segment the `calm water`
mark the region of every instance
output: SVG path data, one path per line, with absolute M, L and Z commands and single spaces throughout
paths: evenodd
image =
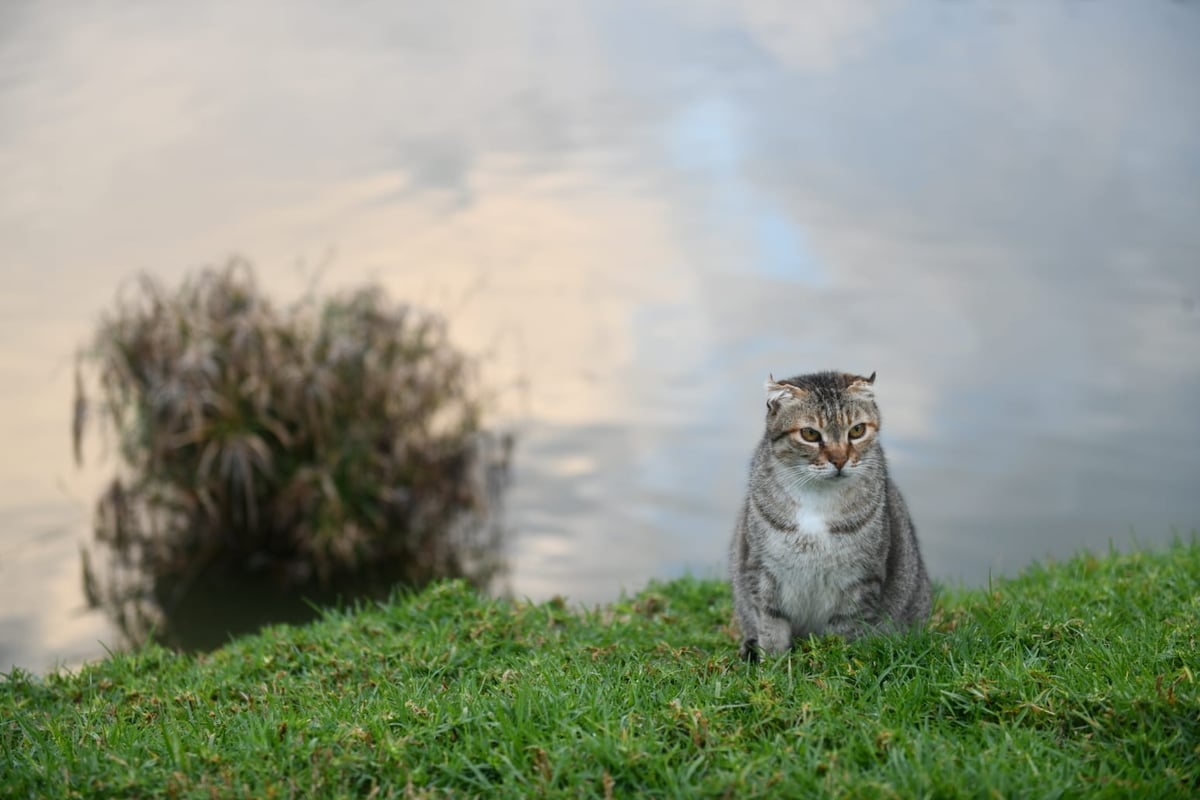
M 86 534 L 101 448 L 93 441 L 88 470 L 70 464 L 71 358 L 128 275 L 144 269 L 173 282 L 190 268 L 242 252 L 282 302 L 314 282 L 328 290 L 376 279 L 402 298 L 446 312 L 461 346 L 485 359 L 495 421 L 518 433 L 511 588 L 518 594 L 600 602 L 656 576 L 718 573 L 761 417 L 763 378 L 828 367 L 877 373 L 886 445 L 938 579 L 976 584 L 1048 554 L 1162 541 L 1200 526 L 1200 414 L 1200 7 L 1183 2 L 809 2 L 699 2 L 357 3 L 277 2 L 182 3 L 0 3 L 0 618 L 0 669 L 79 663 L 115 640 L 102 617 L 83 611 L 77 551 Z

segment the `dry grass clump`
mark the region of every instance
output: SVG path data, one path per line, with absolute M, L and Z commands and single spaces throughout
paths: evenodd
M 119 299 L 116 311 L 102 320 L 91 348 L 80 360 L 98 376 L 100 418 L 115 436 L 121 469 L 96 507 L 93 552 L 104 553 L 109 568 L 101 575 L 85 550 L 83 575 L 90 603 L 106 608 L 131 640 L 145 639 L 152 627 L 168 641 L 173 633 L 172 614 L 212 592 L 228 598 L 233 586 L 316 597 L 380 594 L 396 583 L 418 586 L 438 577 L 457 576 L 485 585 L 497 570 L 500 530 L 495 512 L 506 474 L 508 448 L 480 430 L 480 399 L 472 394 L 469 363 L 448 341 L 444 322 L 436 316 L 391 304 L 377 287 L 277 311 L 259 292 L 248 264 L 236 261 L 221 269 L 202 269 L 172 292 L 145 276 Z M 87 404 L 80 379 L 74 442 L 78 456 Z

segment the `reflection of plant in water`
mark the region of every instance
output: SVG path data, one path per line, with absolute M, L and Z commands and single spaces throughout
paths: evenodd
M 499 568 L 500 526 L 494 511 L 506 474 L 508 449 L 479 430 L 479 401 L 469 392 L 469 363 L 449 344 L 440 318 L 389 304 L 377 288 L 277 312 L 257 291 L 249 266 L 237 261 L 221 270 L 202 270 L 173 294 L 146 277 L 101 324 L 92 349 L 80 360 L 99 374 L 101 416 L 117 437 L 121 470 L 96 506 L 94 551 L 105 555 L 108 569 L 101 574 L 84 551 L 84 582 L 90 604 L 104 607 L 133 641 L 144 640 L 155 625 L 160 639 L 171 637 L 172 613 L 198 585 L 234 579 L 310 595 L 382 593 L 395 582 L 417 586 L 441 576 L 465 576 L 482 587 Z M 87 405 L 79 379 L 74 432 L 77 456 Z

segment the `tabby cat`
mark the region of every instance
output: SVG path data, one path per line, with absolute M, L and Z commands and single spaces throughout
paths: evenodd
M 931 586 L 906 505 L 889 476 L 879 438 L 880 416 L 873 394 L 874 373 L 869 377 L 833 372 L 819 372 L 767 383 L 766 429 L 752 459 L 748 489 L 731 544 L 731 575 L 735 609 L 742 636 L 741 657 L 757 662 L 760 650 L 775 654 L 787 649 L 798 636 L 832 633 L 851 639 L 870 633 L 922 624 L 929 616 L 932 599 Z

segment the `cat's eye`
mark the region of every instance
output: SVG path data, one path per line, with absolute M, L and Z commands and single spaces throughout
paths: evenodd
M 812 443 L 820 442 L 822 438 L 820 432 L 810 427 L 806 427 L 799 430 L 799 434 L 802 439 L 807 442 Z
M 848 434 L 849 440 L 858 439 L 864 436 L 867 430 L 865 423 L 858 423 L 849 429 Z

